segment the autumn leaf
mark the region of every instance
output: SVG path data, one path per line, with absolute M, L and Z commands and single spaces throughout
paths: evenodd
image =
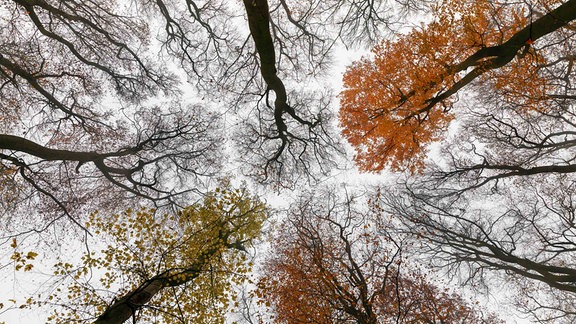
M 31 252 L 31 251 L 26 254 L 26 259 L 30 260 L 34 260 L 38 254 L 39 253 Z

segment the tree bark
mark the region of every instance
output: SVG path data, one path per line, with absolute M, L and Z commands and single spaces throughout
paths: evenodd
M 10 135 L 0 134 L 0 149 L 3 149 L 17 151 L 29 154 L 48 161 L 54 161 L 58 160 L 65 161 L 75 161 L 82 162 L 94 161 L 103 157 L 102 154 L 94 152 L 80 152 L 54 149 L 48 148 L 21 137 Z
M 178 286 L 193 280 L 199 276 L 210 258 L 220 251 L 217 245 L 200 254 L 195 263 L 180 272 L 171 274 L 165 273 L 158 275 L 143 283 L 135 289 L 129 292 L 109 306 L 97 319 L 93 324 L 121 324 L 133 317 L 138 310 L 146 306 L 150 300 L 164 288 Z M 226 244 L 226 248 L 233 248 L 230 244 Z
M 164 286 L 163 282 L 165 278 L 155 278 L 143 284 L 133 291 L 127 294 L 109 307 L 93 324 L 121 324 L 128 320 L 135 315 L 135 312 L 140 308 L 147 304 Z

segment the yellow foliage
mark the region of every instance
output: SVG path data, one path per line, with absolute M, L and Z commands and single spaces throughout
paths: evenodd
M 176 320 L 171 313 L 178 308 L 184 312 L 177 317 L 193 323 L 221 323 L 230 298 L 229 293 L 232 282 L 242 282 L 251 265 L 246 262 L 244 252 L 235 248 L 241 245 L 248 245 L 259 236 L 261 228 L 268 212 L 266 206 L 256 197 L 250 196 L 245 189 L 234 190 L 225 185 L 205 196 L 203 202 L 189 206 L 175 215 L 159 215 L 152 209 L 129 209 L 117 215 L 100 215 L 94 212 L 85 225 L 95 233 L 97 229 L 109 244 L 99 252 L 84 255 L 80 267 L 64 262 L 55 264 L 55 274 L 74 278 L 64 291 L 49 296 L 50 304 L 59 303 L 66 304 L 70 311 L 51 316 L 51 322 L 63 323 L 76 318 L 80 312 L 97 316 L 109 306 L 111 296 L 101 293 L 109 290 L 118 298 L 153 278 L 161 278 L 164 288 L 152 299 L 150 307 L 143 308 L 140 313 L 140 320 L 167 323 Z M 94 320 L 88 316 L 85 321 Z
M 10 245 L 14 250 L 10 258 L 14 263 L 14 267 L 17 272 L 22 269 L 26 272 L 32 270 L 33 264 L 29 262 L 32 261 L 38 256 L 38 253 L 31 251 L 29 251 L 25 254 L 17 250 L 18 245 L 17 241 L 14 237 Z

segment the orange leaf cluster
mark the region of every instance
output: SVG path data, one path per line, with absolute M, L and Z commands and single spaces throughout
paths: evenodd
M 402 261 L 391 259 L 389 254 L 376 245 L 371 245 L 380 251 L 367 259 L 366 254 L 354 248 L 366 237 L 373 241 L 372 235 L 366 232 L 357 239 L 339 240 L 326 233 L 311 240 L 302 236 L 296 237 L 291 241 L 286 235 L 277 242 L 273 256 L 269 259 L 262 278 L 258 285 L 258 296 L 263 299 L 266 306 L 273 308 L 276 314 L 275 323 L 293 324 L 308 323 L 346 323 L 350 322 L 369 323 L 477 323 L 482 322 L 480 315 L 457 295 L 441 290 L 427 281 L 426 277 L 415 271 L 408 270 L 404 264 L 399 271 Z M 502 323 L 497 317 L 489 315 L 491 323 Z M 304 232 L 313 232 L 313 229 L 306 228 Z
M 500 45 L 528 24 L 526 9 L 522 3 L 513 4 L 497 3 L 490 1 L 451 0 L 440 2 L 433 12 L 434 20 L 427 25 L 417 28 L 393 41 L 385 41 L 374 47 L 372 60 L 365 58 L 352 64 L 343 76 L 344 88 L 340 95 L 340 123 L 343 129 L 343 134 L 356 150 L 356 161 L 362 171 L 379 171 L 387 167 L 397 170 L 408 168 L 412 173 L 422 168 L 427 144 L 440 139 L 447 125 L 454 117 L 451 108 L 456 99 L 455 94 L 462 87 L 463 79 L 471 68 L 482 68 L 483 61 L 475 62 L 471 65 L 464 65 L 465 60 L 482 48 Z M 517 100 L 521 95 L 533 98 L 543 98 L 547 80 L 538 74 L 537 66 L 543 60 L 533 54 L 515 58 L 503 71 L 497 70 L 482 74 L 480 80 L 495 79 L 495 87 L 507 92 L 510 100 Z
M 264 299 L 267 306 L 274 306 L 276 314 L 275 322 L 280 323 L 333 323 L 333 309 L 330 296 L 336 297 L 325 283 L 328 278 L 323 276 L 319 268 L 314 265 L 314 261 L 309 259 L 301 250 L 294 248 L 282 251 L 281 257 L 284 262 L 271 263 L 266 271 L 269 276 L 262 279 L 258 284 L 258 293 L 260 298 Z
M 499 95 L 502 101 L 514 107 L 521 107 L 525 111 L 547 111 L 550 107 L 548 94 L 552 93 L 554 88 L 550 81 L 539 72 L 541 68 L 546 62 L 542 56 L 535 52 L 531 51 L 526 54 L 526 57 L 514 60 L 499 70 L 492 71 L 484 76 L 484 81 L 491 84 L 493 88 Z

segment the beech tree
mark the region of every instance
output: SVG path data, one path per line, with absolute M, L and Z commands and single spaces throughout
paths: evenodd
M 176 198 L 196 188 L 190 185 L 200 177 L 211 175 L 218 170 L 217 154 L 220 140 L 211 133 L 219 125 L 215 116 L 193 105 L 186 106 L 178 103 L 177 77 L 167 71 L 162 61 L 148 59 L 146 49 L 151 40 L 147 19 L 134 8 L 98 1 L 61 3 L 48 1 L 6 1 L 1 4 L 2 27 L 0 31 L 0 94 L 2 122 L 0 138 L 0 176 L 6 186 L 2 186 L 2 217 L 10 227 L 8 234 L 18 233 L 18 216 L 33 211 L 44 216 L 26 220 L 27 230 L 31 225 L 38 230 L 60 218 L 67 217 L 79 225 L 78 216 L 88 211 L 84 207 L 87 203 L 105 209 L 127 199 L 149 199 L 160 206 L 182 203 Z M 167 96 L 165 101 L 157 100 L 159 95 Z
M 352 199 L 340 199 L 333 193 L 321 193 L 302 199 L 290 213 L 288 220 L 279 228 L 260 281 L 258 294 L 275 312 L 274 321 L 278 323 L 342 323 L 346 322 L 369 323 L 483 323 L 496 323 L 501 321 L 493 316 L 483 317 L 480 311 L 468 305 L 459 295 L 444 291 L 428 281 L 425 275 L 413 267 L 403 255 L 403 242 L 388 231 L 389 223 L 382 215 L 359 211 Z
M 28 306 L 41 306 L 53 312 L 47 321 L 53 323 L 123 323 L 127 321 L 161 321 L 167 323 L 211 323 L 222 322 L 232 298 L 231 285 L 242 283 L 251 267 L 247 253 L 248 249 L 260 234 L 261 227 L 268 214 L 266 206 L 256 197 L 252 196 L 244 189 L 232 189 L 225 185 L 206 195 L 203 202 L 186 207 L 175 215 L 154 216 L 154 211 L 146 208 L 135 210 L 129 209 L 119 214 L 103 215 L 94 211 L 85 226 L 104 239 L 82 254 L 81 260 L 74 260 L 62 255 L 54 266 L 53 288 L 46 295 L 32 296 L 28 299 Z M 31 271 L 37 252 L 20 252 L 14 238 L 14 262 L 18 270 Z
M 514 181 L 500 181 L 497 191 L 491 186 L 462 193 L 457 197 L 453 196 L 439 198 L 436 192 L 428 192 L 416 186 L 395 196 L 382 196 L 384 209 L 398 217 L 404 224 L 398 228 L 414 235 L 418 243 L 411 252 L 421 261 L 444 270 L 450 275 L 464 283 L 497 291 L 504 281 L 514 292 L 515 298 L 511 302 L 521 310 L 531 314 L 533 319 L 539 322 L 570 323 L 574 320 L 574 291 L 573 278 L 576 270 L 572 261 L 574 257 L 573 192 L 573 179 L 564 175 L 548 174 Z
M 489 83 L 489 90 L 501 93 L 503 102 L 520 104 L 525 110 L 540 111 L 547 109 L 553 101 L 559 98 L 568 99 L 570 87 L 557 83 L 559 70 L 571 74 L 572 22 L 576 17 L 576 2 L 537 1 L 533 4 L 519 3 L 497 3 L 489 0 L 477 1 L 442 1 L 433 12 L 433 21 L 395 40 L 382 42 L 373 49 L 374 59 L 364 59 L 349 67 L 344 77 L 344 90 L 341 95 L 340 119 L 344 135 L 357 151 L 356 159 L 361 170 L 378 171 L 389 165 L 396 170 L 407 167 L 413 171 L 421 169 L 427 144 L 441 138 L 446 126 L 454 117 L 453 107 L 457 93 L 467 85 Z
M 409 168 L 413 173 L 392 196 L 388 187 L 380 197 L 382 208 L 402 221 L 400 229 L 413 235 L 418 243 L 411 252 L 423 261 L 448 270 L 450 274 L 466 283 L 480 283 L 489 288 L 498 283 L 488 279 L 496 277 L 517 288 L 516 304 L 539 321 L 574 322 L 573 293 L 573 198 L 574 120 L 573 61 L 575 1 L 540 1 L 524 3 L 445 1 L 435 10 L 433 22 L 394 41 L 385 42 L 375 48 L 373 61 L 366 59 L 349 68 L 345 81 L 348 88 L 341 94 L 341 121 L 348 139 L 357 149 L 357 161 L 363 170 L 377 171 L 388 166 L 397 169 Z M 428 143 L 441 138 L 450 120 L 455 120 L 449 135 L 437 146 L 439 154 L 424 161 Z
M 441 156 L 421 175 L 409 178 L 403 190 L 397 190 L 398 197 L 386 199 L 384 204 L 388 210 L 403 220 L 406 230 L 417 234 L 423 241 L 420 252 L 427 251 L 427 259 L 455 274 L 464 274 L 464 278 L 473 282 L 482 282 L 490 287 L 493 282 L 485 279 L 494 275 L 495 271 L 503 273 L 501 279 L 519 287 L 518 306 L 533 314 L 536 319 L 557 322 L 573 322 L 573 286 L 570 279 L 575 269 L 571 261 L 573 257 L 573 216 L 574 212 L 572 159 L 574 126 L 573 105 L 565 106 L 565 99 L 558 100 L 554 110 L 527 114 L 521 110 L 509 110 L 493 111 L 497 93 L 479 97 L 474 106 L 466 109 L 467 113 L 453 137 L 446 140 L 440 148 Z M 477 102 L 487 103 L 483 108 L 478 108 Z

